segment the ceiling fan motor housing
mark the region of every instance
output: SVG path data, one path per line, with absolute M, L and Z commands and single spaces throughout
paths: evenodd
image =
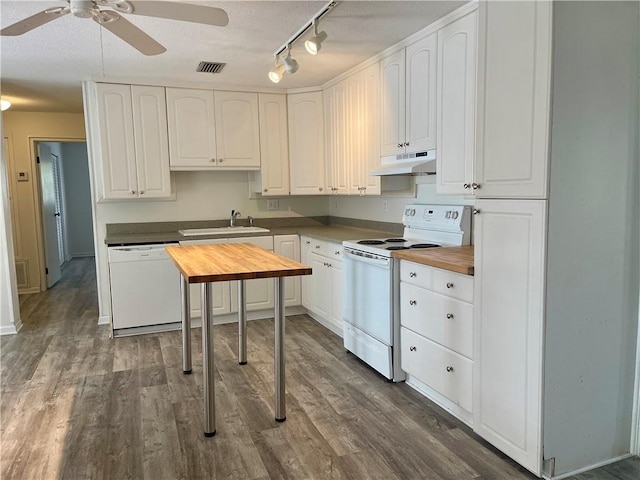
M 86 18 L 91 18 L 93 15 L 95 7 L 94 2 L 90 0 L 70 0 L 70 9 L 72 14 L 77 17 Z

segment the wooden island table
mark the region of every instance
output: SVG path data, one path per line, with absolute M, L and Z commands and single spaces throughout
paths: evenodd
M 215 435 L 215 400 L 213 326 L 211 310 L 212 283 L 223 281 L 238 281 L 238 306 L 239 342 L 238 359 L 240 364 L 246 363 L 246 308 L 245 281 L 250 279 L 267 278 L 275 278 L 275 341 L 274 358 L 275 380 L 275 420 L 281 422 L 286 419 L 285 386 L 284 335 L 285 326 L 284 303 L 284 279 L 288 276 L 308 275 L 312 273 L 312 268 L 254 245 L 242 243 L 235 244 L 166 246 L 166 251 L 175 263 L 182 275 L 182 306 L 183 373 L 191 373 L 191 353 L 189 291 L 188 285 L 192 283 L 201 283 L 202 336 L 203 349 L 204 435 L 209 437 Z

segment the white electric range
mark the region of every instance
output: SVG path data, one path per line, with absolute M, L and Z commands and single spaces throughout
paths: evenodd
M 399 274 L 399 264 L 392 256 L 393 251 L 412 249 L 435 248 L 446 246 L 460 246 L 470 244 L 471 226 L 471 207 L 465 206 L 412 204 L 405 206 L 403 214 L 404 232 L 402 236 L 348 241 L 343 242 L 344 252 L 344 263 L 343 336 L 345 348 L 357 356 L 387 378 L 396 382 L 404 380 L 405 376 L 400 367 Z

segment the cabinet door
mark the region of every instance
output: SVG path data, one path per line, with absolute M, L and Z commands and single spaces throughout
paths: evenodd
M 313 310 L 313 297 L 314 295 L 312 279 L 316 272 L 314 270 L 311 275 L 305 275 L 300 278 L 301 286 L 301 301 L 303 306 L 309 310 Z M 300 240 L 300 247 L 301 263 L 303 264 L 312 266 L 312 257 L 311 253 L 313 248 L 312 241 L 309 237 L 302 236 Z
M 245 303 L 247 311 L 252 311 L 270 309 L 274 309 L 274 301 L 275 295 L 273 278 L 263 278 L 261 279 L 253 279 L 245 281 Z M 260 236 L 258 237 L 241 237 L 228 239 L 228 243 L 249 243 L 273 252 L 274 245 L 273 240 L 273 236 Z M 238 281 L 230 282 L 231 302 L 231 312 L 237 312 L 239 307 L 238 302 Z
M 258 102 L 258 93 L 244 92 L 215 91 L 214 96 L 215 127 L 216 135 L 217 157 L 217 166 L 221 168 L 236 168 L 241 167 L 245 169 L 251 168 L 260 169 L 260 148 Z
M 185 169 L 208 169 L 216 166 L 216 143 L 214 111 L 214 98 L 213 91 L 173 88 L 166 88 L 170 162 L 171 168 L 176 170 Z
M 286 94 L 258 94 L 259 107 L 260 135 L 261 171 L 262 191 L 262 196 L 278 196 L 289 195 L 289 165 Z
M 476 193 L 477 197 L 546 198 L 548 189 L 547 182 L 549 163 L 549 151 L 552 45 L 552 16 L 553 4 L 549 2 L 480 2 L 479 40 L 478 111 L 477 151 L 475 181 L 482 186 Z
M 431 149 L 436 148 L 436 79 L 437 57 L 437 38 L 435 33 L 405 48 L 406 50 L 406 129 L 405 137 L 406 147 L 412 151 Z
M 133 119 L 131 91 L 130 85 L 104 84 L 96 84 L 102 166 L 103 198 L 108 199 L 137 198 L 138 194 L 136 171 Z
M 337 331 L 342 332 L 343 326 L 343 279 L 343 275 L 342 262 L 332 261 L 328 262 L 330 266 L 331 288 L 331 322 L 337 327 Z
M 313 195 L 324 194 L 325 176 L 324 128 L 322 91 L 288 95 L 289 142 L 291 185 L 291 194 L 304 195 Z
M 335 154 L 332 165 L 332 184 L 335 189 L 332 193 L 339 194 L 345 194 L 349 193 L 349 167 L 351 159 L 350 154 L 349 102 L 347 86 L 347 82 L 343 81 L 335 85 L 335 121 L 334 126 Z
M 381 145 L 380 152 L 382 156 L 399 154 L 404 152 L 405 126 L 405 51 L 402 50 L 381 60 L 380 65 L 381 99 Z
M 437 32 L 438 55 L 437 64 L 437 168 L 437 193 L 458 194 L 471 193 L 471 187 L 465 188 L 465 184 L 473 184 L 473 168 L 475 152 L 475 115 L 477 20 L 477 10 L 444 27 Z
M 346 80 L 347 88 L 347 119 L 346 117 L 348 135 L 347 138 L 347 156 L 346 160 L 348 185 L 348 193 L 357 195 L 364 194 L 365 184 L 365 165 L 363 157 L 364 129 L 362 111 L 363 105 L 363 72 L 359 72 L 351 76 Z
M 323 90 L 323 113 L 324 117 L 325 147 L 325 170 L 326 188 L 328 194 L 333 194 L 338 190 L 334 183 L 334 165 L 337 154 L 335 133 L 337 128 L 335 126 L 337 121 L 335 103 L 335 85 Z
M 368 175 L 370 171 L 380 167 L 380 143 L 378 139 L 380 136 L 380 69 L 377 63 L 364 70 L 363 74 L 362 107 L 360 120 L 363 128 L 362 155 L 362 163 L 365 190 L 363 191 L 367 195 L 380 195 L 381 191 L 381 181 L 379 176 Z
M 137 175 L 138 191 L 140 198 L 167 198 L 171 196 L 171 187 L 169 165 L 169 155 L 165 91 L 164 87 L 140 86 L 131 86 L 136 165 Z
M 327 261 L 326 257 L 313 253 L 311 255 L 311 264 L 313 272 L 312 280 L 313 296 L 313 306 L 312 311 L 328 321 L 332 318 L 332 303 L 331 296 L 333 292 L 331 284 L 331 270 L 327 265 Z
M 300 238 L 296 235 L 279 235 L 274 237 L 274 252 L 293 260 L 300 261 Z M 294 277 L 287 277 L 285 280 L 285 307 L 301 305 L 300 289 L 300 279 L 299 275 Z
M 475 265 L 474 322 L 474 431 L 538 476 L 540 474 L 542 454 L 542 404 L 544 305 L 544 272 L 546 233 L 546 202 L 535 200 L 479 200 L 475 203 L 479 213 L 475 218 Z

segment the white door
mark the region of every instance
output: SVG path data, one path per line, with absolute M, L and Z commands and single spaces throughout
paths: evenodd
M 280 94 L 266 94 L 258 93 L 259 107 L 261 168 L 262 196 L 276 196 L 289 195 L 289 162 L 287 120 L 287 106 L 286 95 Z
M 47 288 L 51 288 L 54 284 L 60 280 L 61 274 L 60 266 L 63 261 L 60 255 L 61 228 L 60 195 L 57 159 L 52 153 L 50 147 L 39 142 L 38 147 L 39 170 L 42 194 L 42 209 L 45 245 L 45 261 Z
M 172 169 L 196 169 L 211 168 L 216 166 L 216 145 L 213 91 L 175 88 L 166 88 L 167 112 L 170 155 L 170 164 Z
M 214 102 L 217 156 L 217 166 L 222 168 L 253 167 L 260 169 L 260 152 L 258 94 L 249 92 L 238 92 L 216 91 L 214 95 Z
M 544 274 L 546 235 L 546 201 L 534 200 L 478 200 L 475 207 L 480 211 L 475 217 L 475 233 L 474 352 L 473 397 L 474 431 L 535 474 L 540 475 L 542 455 L 542 403 L 544 308 Z
M 381 111 L 381 147 L 380 152 L 382 156 L 393 155 L 404 152 L 405 125 L 405 50 L 401 51 L 381 60 L 380 65 Z
M 437 32 L 438 55 L 437 64 L 437 160 L 437 192 L 444 194 L 460 194 L 471 193 L 471 186 L 465 188 L 465 184 L 471 184 L 473 180 L 473 170 L 475 154 L 475 116 L 477 21 L 477 10 L 444 27 Z

